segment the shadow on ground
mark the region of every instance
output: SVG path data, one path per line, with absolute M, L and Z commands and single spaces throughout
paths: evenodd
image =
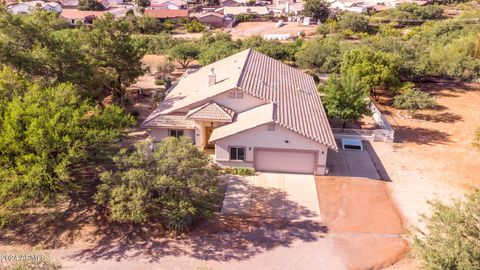
M 395 129 L 395 142 L 407 142 L 419 144 L 425 144 L 429 145 L 438 144 L 446 144 L 450 142 L 450 136 L 448 133 L 444 132 L 434 129 L 417 127 L 400 126 Z
M 43 249 L 64 248 L 74 247 L 74 251 L 67 258 L 71 260 L 82 261 L 137 259 L 141 258 L 155 263 L 165 256 L 185 256 L 205 260 L 227 261 L 232 260 L 243 260 L 278 247 L 288 247 L 296 241 L 312 242 L 322 238 L 329 228 L 319 222 L 309 220 L 299 221 L 261 217 L 220 216 L 218 213 L 213 220 L 200 222 L 191 232 L 174 236 L 167 233 L 161 225 L 141 226 L 129 225 L 110 222 L 104 213 L 96 208 L 90 200 L 72 201 L 64 211 L 59 211 L 55 214 L 47 213 L 33 213 L 24 217 L 24 225 L 7 228 L 0 237 L 0 243 L 7 245 L 25 245 L 36 246 Z M 265 189 L 260 192 L 267 198 L 275 198 L 279 191 L 274 189 Z M 292 202 L 287 202 L 298 213 L 309 215 L 308 210 L 301 207 Z M 273 209 L 263 209 L 263 211 L 273 211 Z M 267 204 L 274 208 L 276 204 Z
M 377 180 L 391 181 L 391 180 L 381 160 L 376 153 L 370 142 L 364 140 L 363 143 L 364 151 L 360 151 L 344 150 L 340 148 L 337 152 L 329 150 L 327 157 L 327 165 L 329 169 L 328 176 L 339 176 L 352 177 L 367 178 Z M 342 146 L 341 141 L 337 139 L 337 145 Z

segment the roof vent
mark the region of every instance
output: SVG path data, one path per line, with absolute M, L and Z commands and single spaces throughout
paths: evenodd
M 215 85 L 216 83 L 216 75 L 214 71 L 214 68 L 212 68 L 211 67 L 210 72 L 208 75 L 208 85 L 209 87 Z

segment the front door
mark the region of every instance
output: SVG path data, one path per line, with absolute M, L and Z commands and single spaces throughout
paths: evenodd
M 213 127 L 207 126 L 205 128 L 205 138 L 206 148 L 212 149 L 214 148 L 214 144 L 212 144 L 208 142 L 213 130 Z

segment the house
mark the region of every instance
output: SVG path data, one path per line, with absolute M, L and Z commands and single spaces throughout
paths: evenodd
M 183 10 L 185 9 L 179 10 L 158 10 L 148 9 L 144 11 L 144 15 L 149 16 L 156 18 L 160 20 L 170 19 L 174 19 L 174 20 L 182 18 L 188 18 L 189 14 L 188 10 Z
M 341 0 L 335 0 L 331 2 L 330 3 L 330 9 L 335 10 L 347 11 L 359 13 L 365 13 L 369 11 L 370 10 L 374 9 L 376 3 L 371 3 L 363 1 L 359 1 L 355 0 L 351 1 Z
M 215 28 L 220 28 L 225 26 L 225 23 L 224 16 L 220 14 L 213 12 L 208 12 L 210 13 L 205 13 L 200 15 L 197 17 L 198 21 L 202 23 L 203 24 L 208 25 Z
M 37 9 L 40 9 L 53 12 L 60 13 L 62 12 L 62 8 L 60 4 L 56 2 L 33 1 L 32 1 L 28 2 L 21 2 L 16 4 L 10 5 L 7 8 L 8 11 L 14 15 L 23 13 L 25 14 L 29 14 L 33 11 Z
M 92 24 L 95 19 L 102 17 L 104 13 L 107 13 L 104 11 L 84 11 L 73 9 L 64 9 L 59 16 L 69 21 L 71 25 L 75 25 L 78 21 L 79 22 L 86 24 Z
M 155 10 L 177 10 L 186 9 L 189 7 L 188 6 L 187 2 L 180 0 L 153 0 L 150 5 L 150 9 Z
M 117 5 L 121 5 L 123 4 L 123 0 L 98 0 L 98 2 L 102 4 L 102 6 L 106 9 L 117 6 Z M 63 8 L 74 9 L 78 8 L 79 0 L 65 0 L 62 3 Z
M 337 146 L 313 78 L 301 71 L 251 49 L 248 49 L 194 71 L 187 71 L 181 79 L 167 93 L 166 97 L 140 126 L 148 130 L 156 142 L 168 136 L 188 136 L 199 149 L 214 149 L 214 161 L 221 166 L 231 166 L 252 167 L 260 171 L 266 171 L 325 174 L 328 149 L 337 150 Z
M 241 14 L 250 14 L 265 15 L 269 15 L 270 13 L 269 9 L 265 6 L 240 6 L 236 7 L 226 7 L 222 8 L 222 11 L 224 15 L 229 16 L 235 16 Z
M 269 10 L 273 12 L 276 15 L 292 15 L 297 16 L 304 10 L 304 6 L 302 2 L 291 2 L 287 1 L 286 3 L 278 3 L 274 5 L 270 6 L 268 6 Z M 276 1 L 279 2 L 281 1 Z

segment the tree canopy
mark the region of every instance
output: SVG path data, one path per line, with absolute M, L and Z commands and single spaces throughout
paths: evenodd
M 180 43 L 172 47 L 168 52 L 168 54 L 169 58 L 179 63 L 182 67 L 183 68 L 187 68 L 190 63 L 197 59 L 200 53 L 200 51 L 195 43 L 191 42 L 183 42 L 185 43 Z
M 168 137 L 154 147 L 151 141 L 138 142 L 132 150 L 122 149 L 114 159 L 116 163 L 116 170 L 104 172 L 101 177 L 102 182 L 94 198 L 98 204 L 106 206 L 110 211 L 112 220 L 130 223 L 140 223 L 149 220 L 160 221 L 170 228 L 179 231 L 188 229 L 195 220 L 210 217 L 218 204 L 217 188 L 218 188 L 217 172 L 203 152 L 197 149 L 191 142 L 189 138 L 183 137 L 179 138 Z
M 102 3 L 97 0 L 79 0 L 78 3 L 78 7 L 76 7 L 80 10 L 93 11 L 101 11 L 105 10 L 105 8 Z
M 133 124 L 133 119 L 125 114 L 122 109 L 113 105 L 103 109 L 86 101 L 82 101 L 73 85 L 65 83 L 53 86 L 45 87 L 39 84 L 29 82 L 8 68 L 4 68 L 0 75 L 0 93 L 10 92 L 15 94 L 8 96 L 2 95 L 2 101 L 3 105 L 0 109 L 0 168 L 0 202 L 2 206 L 0 210 L 1 225 L 9 221 L 15 210 L 33 202 L 52 202 L 57 195 L 69 192 L 74 185 L 69 169 L 72 164 L 81 160 L 85 157 L 87 148 L 116 140 L 125 128 Z
M 304 3 L 304 7 L 303 14 L 306 16 L 311 17 L 321 22 L 325 22 L 329 16 L 330 15 L 330 11 L 329 4 L 327 1 L 323 0 L 305 0 Z
M 368 107 L 368 103 L 367 99 L 369 91 L 368 86 L 355 74 L 350 73 L 339 76 L 331 76 L 320 90 L 324 93 L 322 100 L 329 117 L 343 121 L 343 127 L 345 128 L 346 124 L 360 120 L 363 115 L 368 115 L 371 113 Z

